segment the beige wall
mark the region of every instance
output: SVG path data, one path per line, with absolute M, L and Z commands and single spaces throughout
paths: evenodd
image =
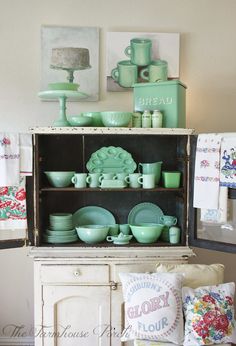
M 100 101 L 95 103 L 74 103 L 68 105 L 68 112 L 75 113 L 85 110 L 105 110 L 114 109 L 132 110 L 132 93 L 107 93 L 105 89 L 105 65 L 106 31 L 181 32 L 181 80 L 188 85 L 187 98 L 187 126 L 196 130 L 210 132 L 235 131 L 236 99 L 236 47 L 234 38 L 236 30 L 236 0 L 230 0 L 82 0 L 0 0 L 0 130 L 13 131 L 24 131 L 30 126 L 40 125 L 45 126 L 49 125 L 58 113 L 58 104 L 41 102 L 37 96 L 40 86 L 40 25 L 48 25 L 95 26 L 100 28 Z M 20 323 L 30 325 L 33 317 L 32 286 L 33 279 L 32 260 L 28 258 L 26 249 L 19 250 L 5 250 L 0 253 L 0 325 L 8 323 Z M 223 262 L 226 266 L 226 279 L 236 281 L 236 273 L 232 265 L 235 261 L 235 255 L 223 254 L 211 251 L 197 250 L 199 257 L 193 260 L 203 263 Z

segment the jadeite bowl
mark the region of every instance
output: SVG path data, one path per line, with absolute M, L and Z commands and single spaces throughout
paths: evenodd
M 139 243 L 152 243 L 156 242 L 159 238 L 162 232 L 164 225 L 160 224 L 150 223 L 140 223 L 142 224 L 134 225 L 130 225 L 130 226 L 132 233 L 136 239 Z
M 81 115 L 85 116 L 83 117 L 87 117 L 91 118 L 92 124 L 92 126 L 97 127 L 102 127 L 104 126 L 101 118 L 101 113 L 99 112 L 82 112 Z
M 43 172 L 45 173 L 47 177 L 50 184 L 54 187 L 66 187 L 71 185 L 71 180 L 75 173 L 75 171 L 47 171 Z
M 128 112 L 106 111 L 108 112 L 101 112 L 101 116 L 104 126 L 109 127 L 127 127 L 131 121 L 132 113 Z
M 79 238 L 84 242 L 89 244 L 93 244 L 101 242 L 105 240 L 108 234 L 109 228 L 109 226 L 103 225 L 85 225 L 81 226 L 75 227 Z
M 80 115 L 76 115 L 74 116 L 67 116 L 67 119 L 70 125 L 73 126 L 77 127 L 90 126 L 92 123 L 92 118 L 86 116 Z

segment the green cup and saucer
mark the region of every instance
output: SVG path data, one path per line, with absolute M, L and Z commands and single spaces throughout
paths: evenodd
M 106 240 L 109 242 L 113 242 L 113 244 L 120 245 L 125 245 L 129 244 L 129 242 L 133 237 L 133 235 L 126 235 L 122 233 L 118 233 L 120 234 L 117 236 L 107 236 Z

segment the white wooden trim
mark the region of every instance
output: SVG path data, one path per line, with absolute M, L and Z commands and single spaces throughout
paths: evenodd
M 75 247 L 77 248 L 69 247 L 34 247 L 30 248 L 29 254 L 31 257 L 43 259 L 44 258 L 110 258 L 108 259 L 116 258 L 128 259 L 133 258 L 144 258 L 142 257 L 158 260 L 158 258 L 162 259 L 176 259 L 190 257 L 194 256 L 194 253 L 192 249 L 186 246 L 181 246 L 175 247 L 170 246 L 166 247 L 145 247 L 141 248 L 133 247 L 112 247 L 108 248 L 98 247 Z
M 28 337 L 23 338 L 16 337 L 12 338 L 0 337 L 0 346 L 19 346 L 17 345 L 26 346 L 34 346 L 34 338 Z
M 100 135 L 104 134 L 108 134 L 131 135 L 190 135 L 194 133 L 194 129 L 174 128 L 132 128 L 122 127 L 118 128 L 112 127 L 114 128 L 104 127 L 52 127 L 33 127 L 29 129 L 30 132 L 36 134 L 94 134 Z

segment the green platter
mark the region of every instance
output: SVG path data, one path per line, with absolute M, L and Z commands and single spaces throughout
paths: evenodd
M 134 172 L 137 166 L 130 153 L 120 147 L 108 146 L 110 147 L 103 147 L 98 150 L 92 154 L 86 165 L 87 170 L 91 173 L 120 173 L 124 172 L 128 174 Z
M 116 221 L 112 213 L 106 209 L 96 206 L 89 206 L 81 208 L 79 210 L 74 213 L 72 217 L 74 226 L 87 225 L 91 225 L 89 224 L 96 225 L 111 225 L 116 224 Z

